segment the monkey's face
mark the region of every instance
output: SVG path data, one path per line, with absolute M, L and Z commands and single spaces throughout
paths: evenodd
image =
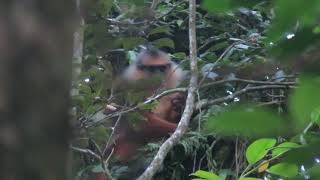
M 138 63 L 137 64 L 137 69 L 142 72 L 147 74 L 148 75 L 155 75 L 155 74 L 159 75 L 163 75 L 167 74 L 170 70 L 172 65 L 170 61 L 163 57 L 154 58 L 150 57 L 145 57 Z
M 145 86 L 153 86 L 147 89 L 153 91 L 160 88 L 172 88 L 176 87 L 182 78 L 182 72 L 180 68 L 166 56 L 162 56 L 156 57 L 146 55 L 134 64 L 130 65 L 124 74 L 124 78 L 130 83 L 138 85 L 142 87 L 141 84 Z

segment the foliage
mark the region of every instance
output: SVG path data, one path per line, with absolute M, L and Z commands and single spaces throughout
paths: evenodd
M 194 116 L 190 130 L 168 155 L 162 170 L 154 179 L 190 179 L 190 173 L 194 179 L 227 179 L 254 180 L 283 178 L 284 179 L 302 179 L 306 177 L 319 178 L 319 155 L 318 151 L 320 139 L 319 132 L 320 119 L 319 78 L 319 65 L 317 49 L 319 41 L 319 25 L 317 21 L 319 14 L 319 1 L 285 0 L 280 1 L 258 0 L 251 1 L 243 0 L 204 0 L 197 10 L 197 35 L 199 72 L 203 79 L 198 94 L 200 100 L 213 100 L 231 96 L 248 87 L 262 87 L 254 83 L 231 81 L 235 77 L 246 78 L 253 81 L 265 81 L 273 83 L 288 83 L 296 80 L 284 78 L 296 72 L 295 67 L 300 68 L 298 86 L 291 84 L 279 89 L 265 89 L 243 93 L 221 103 L 202 107 Z M 162 1 L 155 10 L 148 9 L 152 1 L 100 0 L 95 8 L 89 8 L 89 14 L 86 18 L 84 58 L 80 78 L 75 82 L 80 93 L 73 98 L 73 106 L 77 108 L 77 119 L 90 119 L 107 104 L 116 102 L 127 108 L 141 104 L 145 100 L 144 85 L 157 83 L 155 78 L 149 82 L 145 82 L 129 91 L 113 91 L 117 84 L 115 76 L 124 69 L 126 65 L 134 61 L 141 45 L 151 44 L 167 52 L 185 71 L 189 69 L 187 61 L 188 52 L 188 2 L 181 0 Z M 111 132 L 110 119 L 94 127 L 82 129 L 73 144 L 90 149 L 98 154 L 102 151 Z M 79 180 L 95 170 L 103 170 L 98 160 L 93 160 L 84 155 L 76 162 Z M 148 164 L 162 142 L 153 142 L 144 147 L 139 166 Z M 135 165 L 129 166 L 109 163 L 111 174 L 116 179 L 127 173 L 135 170 Z M 142 118 L 136 113 L 129 113 L 129 117 L 133 122 Z M 205 85 L 221 79 L 230 81 L 212 86 Z M 156 105 L 157 100 L 150 104 L 144 104 L 141 108 L 150 109 Z M 301 66 L 310 62 L 307 68 Z M 83 165 L 81 158 L 87 159 Z M 265 104 L 271 107 L 266 108 Z

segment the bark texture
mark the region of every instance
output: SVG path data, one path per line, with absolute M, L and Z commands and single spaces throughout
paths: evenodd
M 69 98 L 71 73 L 73 29 L 74 11 L 75 6 L 73 1 L 58 0 L 54 1 L 46 0 L 32 0 L 26 1 L 13 0 L 0 2 L 0 159 L 1 179 L 8 179 L 12 180 L 21 179 L 43 180 L 52 179 L 62 180 L 67 178 L 66 165 L 69 139 L 71 133 L 68 114 L 69 108 Z

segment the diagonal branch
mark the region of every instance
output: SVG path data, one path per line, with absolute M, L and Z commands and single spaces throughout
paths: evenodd
M 274 89 L 283 89 L 294 88 L 293 86 L 277 85 L 262 85 L 258 86 L 249 87 L 251 86 L 249 86 L 238 91 L 230 95 L 215 99 L 211 100 L 205 99 L 197 103 L 196 108 L 197 109 L 208 107 L 208 106 L 221 103 L 230 101 L 239 96 L 248 92 L 261 90 Z
M 233 79 L 226 79 L 212 82 L 202 85 L 201 88 L 209 87 L 221 84 L 235 82 L 251 84 L 264 85 L 295 85 L 298 83 L 294 81 L 289 82 L 285 82 L 269 81 L 261 81 L 245 79 L 235 78 L 231 78 Z
M 154 175 L 160 168 L 165 158 L 174 145 L 178 143 L 178 142 L 187 130 L 194 108 L 195 104 L 195 94 L 197 87 L 198 79 L 197 58 L 196 49 L 197 51 L 196 36 L 196 0 L 189 0 L 189 33 L 190 53 L 190 57 L 191 77 L 189 86 L 188 90 L 188 94 L 186 102 L 186 106 L 183 113 L 180 121 L 177 128 L 170 138 L 165 141 L 160 148 L 157 154 L 149 166 L 145 171 L 137 180 L 151 180 Z

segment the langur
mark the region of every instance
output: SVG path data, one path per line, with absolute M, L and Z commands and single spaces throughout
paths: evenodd
M 161 97 L 158 104 L 151 110 L 142 110 L 140 113 L 145 119 L 138 123 L 138 127 L 134 128 L 127 122 L 120 124 L 118 130 L 115 132 L 114 143 L 109 149 L 113 149 L 113 154 L 122 162 L 127 162 L 135 155 L 140 147 L 154 139 L 164 137 L 171 133 L 173 133 L 176 128 L 181 116 L 182 109 L 184 105 L 185 98 L 183 93 L 174 93 Z M 149 84 L 145 90 L 146 95 L 151 96 L 164 90 L 177 87 L 184 78 L 184 74 L 181 68 L 179 68 L 177 64 L 173 62 L 167 54 L 159 50 L 151 49 L 145 49 L 137 56 L 137 61 L 130 65 L 124 72 L 121 78 L 125 84 L 134 84 L 141 80 L 147 80 L 155 76 L 160 77 L 161 83 L 158 85 Z

